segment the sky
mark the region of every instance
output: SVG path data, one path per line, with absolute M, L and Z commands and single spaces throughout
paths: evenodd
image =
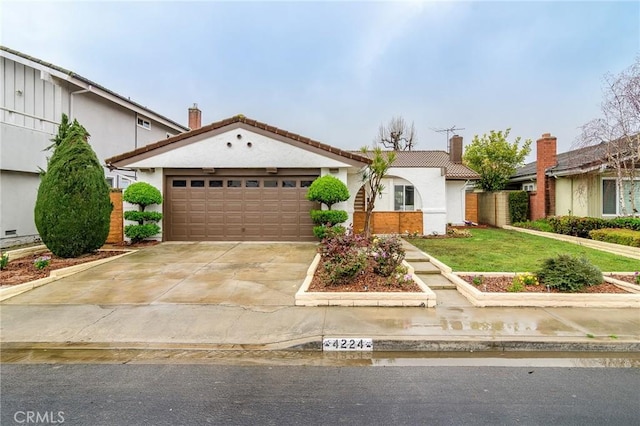
M 511 142 L 517 136 L 534 141 L 547 131 L 558 138 L 558 152 L 570 150 L 579 144 L 580 126 L 599 116 L 604 74 L 618 74 L 640 56 L 640 1 L 589 2 L 452 1 L 406 2 L 298 1 L 230 2 L 214 1 L 20 2 L 0 1 L 0 44 L 66 68 L 187 126 L 187 109 L 197 102 L 205 124 L 240 114 L 343 149 L 356 149 L 373 143 L 380 127 L 396 115 L 416 124 L 418 150 L 447 150 L 447 134 L 435 131 L 455 127 L 467 145 L 475 135 L 511 128 Z

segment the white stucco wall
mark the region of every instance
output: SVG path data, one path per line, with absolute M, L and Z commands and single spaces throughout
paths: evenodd
M 465 181 L 446 181 L 446 195 L 447 217 L 447 223 L 450 223 L 454 225 L 460 225 L 464 224 L 465 217 L 465 190 L 466 186 Z
M 235 129 L 213 136 L 202 135 L 202 139 L 196 137 L 192 138 L 194 142 L 151 157 L 146 159 L 126 163 L 126 167 L 157 168 L 201 168 L 205 167 L 222 168 L 261 168 L 266 167 L 289 168 L 332 168 L 349 167 L 347 163 L 330 158 L 244 129 Z
M 0 247 L 5 247 L 9 245 L 31 242 L 38 238 L 38 233 L 35 225 L 33 212 L 35 205 L 40 179 L 39 175 L 34 173 L 29 173 L 5 171 L 0 171 Z M 14 237 L 13 233 L 7 234 L 7 231 L 12 231 L 16 231 Z

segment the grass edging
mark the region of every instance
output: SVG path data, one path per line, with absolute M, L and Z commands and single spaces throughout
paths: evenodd
M 412 306 L 435 307 L 436 303 L 436 295 L 420 278 L 416 276 L 414 268 L 405 261 L 403 263 L 414 281 L 421 288 L 422 292 L 309 292 L 308 290 L 320 261 L 320 255 L 316 254 L 308 270 L 304 281 L 295 296 L 295 306 L 302 306 Z
M 91 268 L 131 254 L 136 252 L 138 250 L 102 250 L 105 251 L 123 251 L 123 254 L 109 257 L 101 259 L 51 271 L 48 277 L 43 278 L 25 283 L 14 285 L 6 288 L 0 289 L 0 301 L 3 301 L 23 293 L 63 278 Z
M 529 292 L 513 293 L 483 292 L 462 279 L 459 275 L 473 275 L 473 272 L 457 272 L 444 274 L 447 278 L 455 284 L 459 292 L 469 300 L 474 306 L 481 307 L 577 307 L 600 308 L 640 308 L 640 286 L 626 283 L 622 287 L 618 281 L 605 276 L 606 281 L 635 292 L 631 294 L 605 294 L 583 293 L 568 293 L 564 294 L 554 293 L 533 293 Z M 481 273 L 486 276 L 514 276 L 514 273 Z

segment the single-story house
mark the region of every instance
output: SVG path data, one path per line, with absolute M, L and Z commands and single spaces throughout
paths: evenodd
M 618 140 L 585 147 L 558 154 L 556 152 L 556 138 L 545 132 L 537 142 L 536 149 L 537 160 L 520 167 L 512 177 L 508 188 L 531 191 L 531 216 L 533 220 L 553 215 L 573 215 L 587 217 L 612 217 L 639 214 L 633 211 L 631 200 L 633 196 L 636 210 L 640 208 L 640 135 L 624 141 L 624 145 Z M 628 173 L 618 176 L 610 161 L 613 155 L 629 167 L 635 167 L 634 173 Z
M 107 159 L 108 168 L 135 170 L 139 181 L 148 182 L 161 190 L 165 202 L 158 208 L 163 214 L 161 239 L 171 241 L 259 240 L 314 241 L 309 211 L 318 206 L 306 199 L 307 189 L 317 177 L 329 174 L 341 179 L 347 186 L 351 195 L 348 201 L 336 204 L 333 208 L 348 211 L 350 224 L 364 206 L 361 171 L 371 160 L 364 154 L 341 149 L 239 115 L 200 127 L 200 116 L 189 122 L 193 130 Z M 469 180 L 477 178 L 477 174 L 461 164 L 462 137 L 453 137 L 451 155 L 443 151 L 421 151 L 401 152 L 384 180 L 385 190 L 376 204 L 376 212 L 412 213 L 414 220 L 417 212 L 419 222 L 411 221 L 412 229 L 400 229 L 404 224 L 396 220 L 395 229 L 384 229 L 391 232 L 445 233 L 447 223 L 462 223 L 464 219 L 465 188 Z

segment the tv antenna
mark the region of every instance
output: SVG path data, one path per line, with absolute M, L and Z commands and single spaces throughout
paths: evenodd
M 450 152 L 450 140 L 449 135 L 451 132 L 454 136 L 456 133 L 456 131 L 461 130 L 465 130 L 465 128 L 457 128 L 455 124 L 452 127 L 439 129 L 433 128 L 429 128 L 432 130 L 439 133 L 446 133 L 447 147 L 448 152 Z

